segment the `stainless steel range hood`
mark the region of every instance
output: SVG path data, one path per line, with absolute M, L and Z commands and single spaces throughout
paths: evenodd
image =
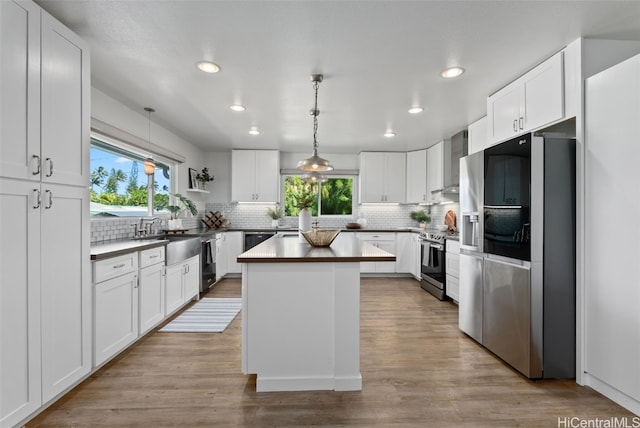
M 443 194 L 455 194 L 459 193 L 460 164 L 459 165 L 460 158 L 466 156 L 468 153 L 468 133 L 466 129 L 455 134 L 449 140 L 445 140 L 443 150 Z

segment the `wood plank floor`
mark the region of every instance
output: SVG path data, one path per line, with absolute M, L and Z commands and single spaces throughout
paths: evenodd
M 558 427 L 558 418 L 575 417 L 586 419 L 620 417 L 633 418 L 632 414 L 589 388 L 579 386 L 573 381 L 528 381 L 459 331 L 457 327 L 457 307 L 451 303 L 438 301 L 421 289 L 414 279 L 364 278 L 361 289 L 361 369 L 364 390 L 357 392 L 331 392 L 255 393 L 255 376 L 246 376 L 241 373 L 241 313 L 223 333 L 152 333 L 84 382 L 27 425 L 31 427 L 64 426 L 171 426 L 246 427 L 354 426 L 415 427 Z M 208 297 L 240 297 L 240 280 L 224 279 L 210 292 Z

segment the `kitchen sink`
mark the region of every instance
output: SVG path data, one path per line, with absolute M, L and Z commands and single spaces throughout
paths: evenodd
M 200 237 L 194 236 L 168 235 L 160 235 L 155 238 L 159 240 L 168 240 L 169 242 L 166 246 L 165 257 L 167 266 L 173 265 L 181 262 L 194 256 L 200 255 L 201 249 L 201 241 Z

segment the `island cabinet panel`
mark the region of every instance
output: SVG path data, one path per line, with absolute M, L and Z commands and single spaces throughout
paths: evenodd
M 256 388 L 257 392 L 272 391 L 319 390 L 360 390 L 362 386 L 359 364 L 359 298 L 360 292 L 358 263 L 256 263 L 243 265 L 243 373 L 257 373 Z M 281 334 L 285 329 L 288 334 Z
M 232 201 L 241 202 L 279 202 L 280 175 L 280 165 L 279 152 L 275 150 L 232 150 L 232 172 L 231 195 Z

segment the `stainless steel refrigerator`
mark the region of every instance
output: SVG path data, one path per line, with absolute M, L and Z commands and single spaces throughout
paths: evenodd
M 526 134 L 462 159 L 460 209 L 462 214 L 461 235 L 459 327 L 463 331 L 520 372 L 531 378 L 575 378 L 575 143 L 572 139 Z

